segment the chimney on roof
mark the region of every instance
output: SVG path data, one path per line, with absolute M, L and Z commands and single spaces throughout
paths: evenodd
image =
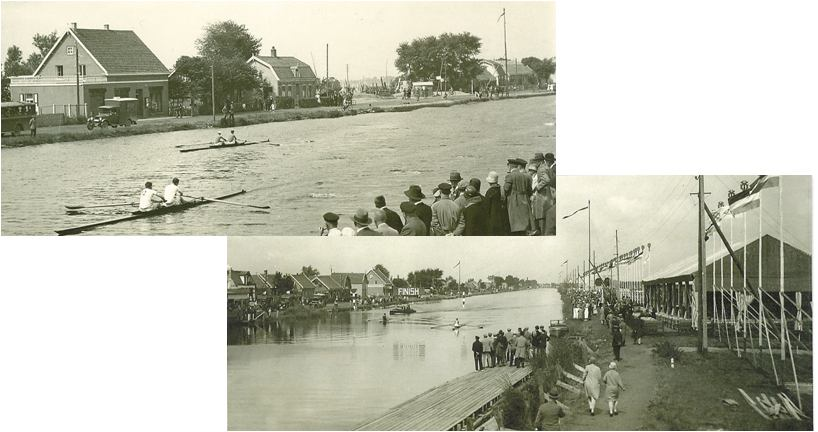
M 105 24 L 104 27 L 105 30 L 110 30 L 110 28 L 108 24 Z
M 271 55 L 271 57 L 276 58 L 277 56 L 277 52 L 275 46 L 272 46 L 270 51 Z
M 77 28 L 77 24 L 76 22 L 72 22 L 71 25 L 71 29 L 76 30 Z

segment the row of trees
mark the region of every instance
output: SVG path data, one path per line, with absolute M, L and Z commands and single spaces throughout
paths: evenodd
M 533 70 L 541 82 L 548 82 L 550 78 L 556 71 L 556 57 L 540 59 L 535 57 L 526 57 L 521 60 L 521 63 L 527 66 Z
M 57 31 L 46 34 L 42 34 L 38 33 L 33 36 L 32 43 L 36 50 L 30 53 L 24 61 L 24 53 L 20 47 L 13 45 L 8 48 L 3 62 L 2 75 L 0 79 L 2 82 L 2 101 L 11 101 L 10 84 L 10 76 L 31 75 L 35 71 L 42 61 L 45 56 L 57 41 Z

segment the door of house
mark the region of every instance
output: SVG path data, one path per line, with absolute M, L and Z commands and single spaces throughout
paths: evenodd
M 137 107 L 136 109 L 137 113 L 137 117 L 142 118 L 144 117 L 144 106 L 143 93 L 143 89 L 136 89 L 135 92 L 135 97 L 137 100 Z
M 89 97 L 88 110 L 95 115 L 98 113 L 98 107 L 104 105 L 105 103 L 106 89 L 102 88 L 96 89 L 89 89 Z

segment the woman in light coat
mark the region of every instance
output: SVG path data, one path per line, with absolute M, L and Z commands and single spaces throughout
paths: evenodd
M 618 415 L 618 399 L 621 391 L 625 390 L 621 377 L 617 370 L 617 365 L 614 361 L 609 364 L 609 370 L 604 374 L 603 381 L 606 386 L 606 395 L 608 400 L 609 412 L 610 416 Z
M 528 358 L 528 352 L 530 347 L 530 343 L 528 339 L 523 335 L 518 335 L 515 342 L 516 344 L 515 354 L 516 356 L 516 366 L 519 368 L 525 366 L 525 362 Z
M 597 399 L 599 398 L 602 376 L 600 368 L 595 365 L 596 358 L 591 357 L 588 362 L 583 377 L 584 390 L 589 404 L 589 411 L 591 416 L 593 417 Z

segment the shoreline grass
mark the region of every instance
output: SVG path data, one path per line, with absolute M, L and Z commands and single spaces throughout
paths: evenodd
M 343 111 L 337 107 L 324 107 L 305 109 L 282 110 L 271 112 L 261 112 L 243 113 L 235 118 L 235 127 L 278 122 L 337 118 L 354 115 L 412 111 L 427 108 L 445 108 L 466 104 L 490 102 L 488 99 L 453 99 L 415 104 L 402 104 L 386 106 L 376 106 L 364 108 L 360 106 Z M 113 138 L 160 133 L 213 128 L 221 126 L 208 121 L 199 120 L 195 117 L 184 123 L 162 123 L 144 122 L 130 127 L 108 128 L 102 130 L 48 133 L 42 128 L 36 137 L 24 136 L 3 138 L 0 147 L 5 148 L 17 148 L 45 144 Z M 524 99 L 532 97 L 550 96 L 545 93 L 534 93 L 508 96 L 502 99 Z

